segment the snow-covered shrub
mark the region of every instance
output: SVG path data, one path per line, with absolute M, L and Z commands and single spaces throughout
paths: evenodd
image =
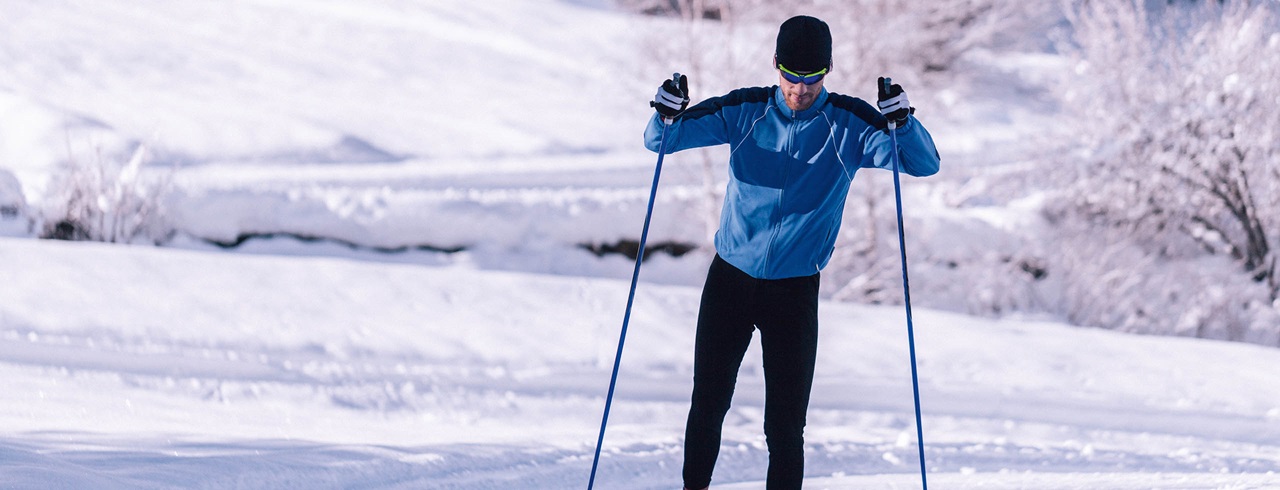
M 50 194 L 45 200 L 40 238 L 128 243 L 146 241 L 157 244 L 166 241 L 171 235 L 172 227 L 167 223 L 163 201 L 170 188 L 170 173 L 151 179 L 143 175 L 143 168 L 147 155 L 146 147 L 139 145 L 127 162 L 122 163 L 99 155 L 92 160 L 69 159 L 50 182 Z
M 1055 208 L 1049 212 L 1057 221 L 1057 235 L 1064 245 L 1052 258 L 1057 284 L 1061 285 L 1058 308 L 1072 324 L 1101 326 L 1131 333 L 1187 336 L 1277 345 L 1280 340 L 1280 320 L 1265 287 L 1261 287 L 1247 275 L 1239 273 L 1239 266 L 1226 256 L 1205 254 L 1195 257 L 1172 258 L 1152 252 L 1124 228 L 1100 228 L 1070 211 Z M 1087 234 L 1089 239 L 1078 238 Z
M 1063 88 L 1065 116 L 1061 138 L 1067 145 L 1062 158 L 1052 163 L 1061 193 L 1047 211 L 1062 232 L 1063 250 L 1054 269 L 1073 275 L 1063 297 L 1065 312 L 1076 322 L 1126 329 L 1276 343 L 1276 308 L 1280 290 L 1275 247 L 1280 246 L 1280 94 L 1280 5 L 1275 2 L 1199 2 L 1191 4 L 1151 5 L 1136 0 L 1116 2 L 1076 2 L 1067 12 L 1074 32 L 1073 43 L 1063 48 L 1076 63 Z
M 949 174 L 922 180 L 908 179 L 904 184 L 906 240 L 913 302 L 918 306 L 996 317 L 1012 314 L 1034 314 L 1052 311 L 1062 275 L 1049 269 L 1047 245 L 1037 231 L 1046 226 L 1039 214 L 1039 198 L 1018 196 L 1017 183 L 1001 181 L 990 168 L 950 167 Z M 892 177 L 889 172 L 866 171 L 857 175 L 846 209 L 842 234 L 828 267 L 823 272 L 824 287 L 836 300 L 883 304 L 902 304 L 904 295 Z M 994 212 L 974 212 L 977 206 Z M 988 178 L 975 186 L 978 175 Z M 966 197 L 975 192 L 981 197 Z

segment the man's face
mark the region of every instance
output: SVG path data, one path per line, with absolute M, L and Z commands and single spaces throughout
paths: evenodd
M 811 84 L 806 84 L 802 82 L 791 82 L 785 77 L 780 69 L 779 71 L 779 83 L 784 95 L 787 106 L 794 111 L 802 111 L 811 107 L 820 93 L 826 78 L 824 77 Z

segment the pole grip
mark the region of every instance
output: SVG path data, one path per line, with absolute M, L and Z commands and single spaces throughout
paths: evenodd
M 889 94 L 892 86 L 892 81 L 890 77 L 883 77 L 883 83 L 880 89 L 882 94 L 886 96 Z M 895 130 L 897 126 L 896 121 L 890 120 L 888 122 L 888 129 L 891 131 Z M 896 142 L 895 147 L 896 149 Z

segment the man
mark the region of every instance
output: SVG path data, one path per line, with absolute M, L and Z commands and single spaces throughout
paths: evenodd
M 764 427 L 769 453 L 767 483 L 769 490 L 799 489 L 803 479 L 803 434 L 816 357 L 819 273 L 832 256 L 851 179 L 858 168 L 892 168 L 889 122 L 895 123 L 903 172 L 923 177 L 938 172 L 940 160 L 930 135 L 915 117 L 901 86 L 878 89 L 882 113 L 860 99 L 827 92 L 823 83 L 832 66 L 830 29 L 822 20 L 800 15 L 780 25 L 773 65 L 779 71 L 779 86 L 739 89 L 688 108 L 688 82 L 684 75 L 664 82 L 652 104 L 657 110 L 645 131 L 646 147 L 657 152 L 662 138 L 666 152 L 729 143 L 729 180 L 715 242 L 717 254 L 710 267 L 702 295 L 695 342 L 693 396 L 686 427 L 683 477 L 686 490 L 708 488 L 720 443 L 722 422 L 730 405 L 738 369 L 755 329 L 760 331 L 765 383 Z

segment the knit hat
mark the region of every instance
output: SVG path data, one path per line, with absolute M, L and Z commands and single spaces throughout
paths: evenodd
M 832 40 L 828 25 L 819 19 L 808 16 L 797 16 L 789 19 L 781 25 L 778 34 L 775 54 L 777 62 L 789 70 L 802 74 L 812 73 L 831 66 Z

